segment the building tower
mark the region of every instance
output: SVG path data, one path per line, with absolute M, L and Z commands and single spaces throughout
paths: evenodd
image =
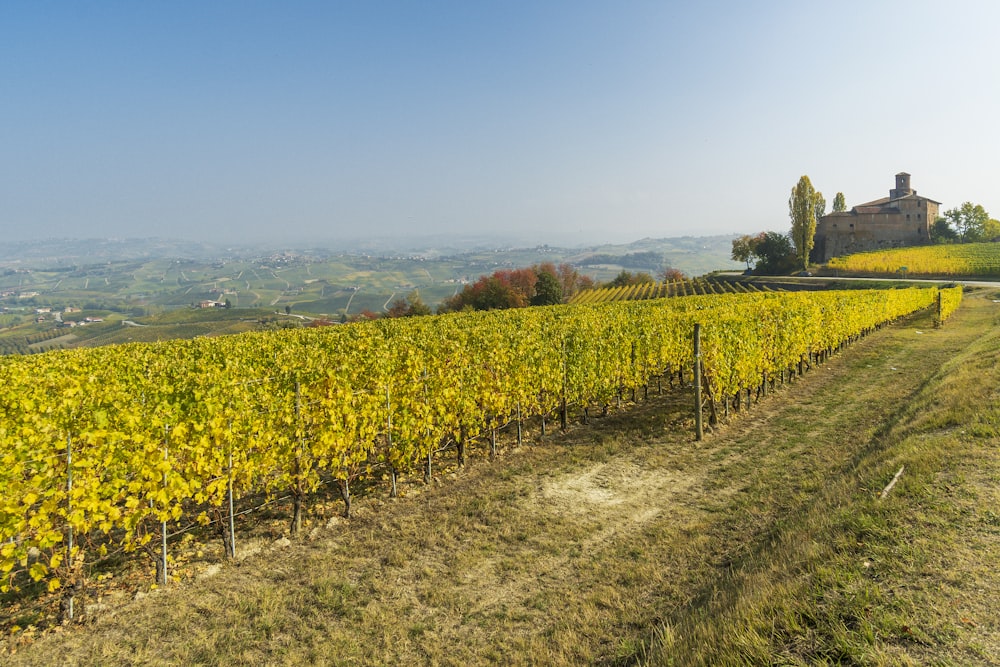
M 916 191 L 911 189 L 910 184 L 910 174 L 903 172 L 901 172 L 895 175 L 895 181 L 896 185 L 895 189 L 890 190 L 890 199 L 893 200 L 909 195 L 915 195 Z

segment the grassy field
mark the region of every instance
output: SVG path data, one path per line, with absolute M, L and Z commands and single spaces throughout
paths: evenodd
M 350 522 L 327 518 L 334 513 L 318 503 L 303 539 L 286 540 L 275 523 L 233 564 L 202 563 L 183 581 L 146 595 L 105 600 L 94 620 L 36 638 L 20 635 L 8 639 L 6 664 L 567 664 L 730 665 L 757 664 L 997 664 L 1000 651 L 1000 455 L 996 446 L 1000 435 L 1000 314 L 992 293 L 968 299 L 943 329 L 935 329 L 928 313 L 873 334 L 696 442 L 691 438 L 690 394 L 668 393 L 542 439 L 533 429 L 528 442 L 490 463 L 481 451 L 464 469 L 442 468 L 431 486 L 410 479 L 397 500 L 378 488 L 357 501 Z M 898 484 L 879 498 L 901 467 Z

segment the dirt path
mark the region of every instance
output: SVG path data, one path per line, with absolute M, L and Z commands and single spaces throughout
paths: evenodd
M 776 572 L 771 556 L 785 525 L 806 513 L 827 511 L 828 486 L 856 467 L 905 414 L 905 407 L 946 361 L 970 345 L 993 314 L 982 309 L 971 311 L 972 325 L 936 330 L 925 316 L 876 333 L 715 430 L 700 444 L 691 439 L 690 397 L 685 391 L 654 397 L 624 411 L 514 450 L 493 464 L 478 450 L 464 471 L 446 469 L 431 488 L 414 481 L 404 484 L 405 497 L 393 501 L 380 492 L 357 503 L 357 516 L 348 523 L 314 516 L 310 538 L 267 549 L 198 583 L 183 584 L 133 603 L 114 617 L 40 641 L 20 656 L 27 662 L 183 664 L 622 664 L 634 662 L 654 640 L 658 627 L 686 628 L 704 613 L 727 613 L 758 574 Z

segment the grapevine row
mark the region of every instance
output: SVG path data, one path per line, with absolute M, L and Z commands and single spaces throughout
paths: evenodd
M 962 276 L 1000 276 L 1000 243 L 972 243 L 910 247 L 860 253 L 831 259 L 828 263 L 828 268 L 846 271 L 866 273 L 898 274 L 902 270 L 911 275 Z
M 349 502 L 350 485 L 377 464 L 397 473 L 413 470 L 445 441 L 462 446 L 469 437 L 519 418 L 551 414 L 574 404 L 605 403 L 663 373 L 693 367 L 691 336 L 694 323 L 703 323 L 703 363 L 710 397 L 719 401 L 799 363 L 804 356 L 832 348 L 880 324 L 935 303 L 936 288 L 877 291 L 739 294 L 526 309 L 378 321 L 337 328 L 248 333 L 233 336 L 67 351 L 0 359 L 0 422 L 0 589 L 10 590 L 20 571 L 54 589 L 75 577 L 83 561 L 94 557 L 88 542 L 111 543 L 126 550 L 148 547 L 167 522 L 208 521 L 210 512 L 234 496 L 291 494 L 298 514 L 306 495 L 332 480 Z
M 963 295 L 963 289 L 960 285 L 955 287 L 938 289 L 938 306 L 937 321 L 938 325 L 942 324 L 957 310 L 961 303 Z
M 581 291 L 574 295 L 570 301 L 571 304 L 590 304 L 637 300 L 656 299 L 670 297 L 754 292 L 758 289 L 752 284 L 745 284 L 738 282 L 697 279 L 640 283 L 615 287 L 607 287 Z

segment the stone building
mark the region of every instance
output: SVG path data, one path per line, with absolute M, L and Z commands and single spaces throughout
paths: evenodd
M 813 262 L 825 262 L 834 257 L 853 253 L 930 243 L 930 227 L 938 217 L 940 202 L 920 196 L 910 186 L 910 174 L 902 172 L 895 175 L 895 187 L 888 192 L 890 196 L 854 206 L 850 211 L 832 213 L 824 216 L 818 220 L 811 258 Z

